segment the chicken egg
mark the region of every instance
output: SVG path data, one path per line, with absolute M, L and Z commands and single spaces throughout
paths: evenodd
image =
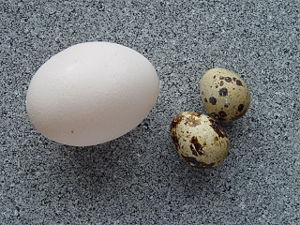
M 87 42 L 72 46 L 56 54 L 40 67 L 30 82 L 26 98 L 26 106 L 29 117 L 35 128 L 48 138 L 60 143 L 75 146 L 86 146 L 100 144 L 120 137 L 136 127 L 149 113 L 153 107 L 159 94 L 159 80 L 155 68 L 143 55 L 127 47 L 118 44 L 106 42 Z

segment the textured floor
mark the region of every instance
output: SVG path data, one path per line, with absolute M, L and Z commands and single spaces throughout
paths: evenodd
M 229 224 L 262 224 L 295 225 L 300 224 L 300 83 L 300 1 L 295 0 L 285 1 L 134 1 L 14 1 L 0 0 L 0 192 L 0 224 L 128 224 Z M 76 43 L 95 40 L 116 42 L 135 49 L 147 57 L 157 69 L 162 85 L 158 102 L 147 119 L 137 128 L 123 137 L 106 144 L 85 148 L 63 146 L 46 139 L 34 130 L 26 115 L 24 102 L 28 85 L 35 71 L 52 55 Z M 250 88 L 253 101 L 246 116 L 226 127 L 231 139 L 231 154 L 219 168 L 206 170 L 194 169 L 181 162 L 175 151 L 169 135 L 169 124 L 172 117 L 183 110 L 204 112 L 199 97 L 197 82 L 205 71 L 213 67 L 225 67 L 241 75 Z

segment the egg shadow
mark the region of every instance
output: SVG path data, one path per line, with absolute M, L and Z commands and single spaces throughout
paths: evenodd
M 104 190 L 108 190 L 115 191 L 122 188 L 122 184 L 129 182 L 132 178 L 132 171 L 134 168 L 134 158 L 130 150 L 130 142 L 128 138 L 128 136 L 124 136 L 110 142 L 93 146 L 83 147 L 63 146 L 62 152 L 65 161 L 69 164 L 67 174 L 72 182 L 67 185 L 74 185 L 79 190 L 81 189 L 89 192 L 98 193 Z M 127 162 L 131 162 L 128 166 Z
M 215 168 L 199 168 L 190 166 L 182 161 L 177 164 L 176 173 L 175 171 L 176 176 L 171 179 L 168 185 L 169 190 L 170 200 L 175 202 L 179 200 L 187 204 L 190 202 L 197 202 L 197 204 L 207 204 L 206 201 L 212 201 L 223 193 L 229 190 L 231 184 L 230 180 L 227 176 L 227 168 L 229 167 L 224 164 L 219 167 Z
M 245 138 L 246 135 L 245 135 L 249 130 L 249 123 L 252 123 L 253 119 L 252 117 L 243 117 L 241 119 L 227 123 L 220 123 L 220 124 L 225 130 L 228 134 L 228 135 L 230 142 L 231 147 L 235 147 L 235 146 L 240 144 L 240 140 L 241 138 Z M 254 140 L 249 139 L 249 136 L 245 144 L 253 142 Z
M 189 165 L 185 162 L 181 162 L 183 169 L 186 171 L 180 175 L 182 175 L 181 179 L 185 182 L 189 182 L 194 181 L 194 184 L 198 184 L 202 186 L 208 185 L 211 181 L 213 179 L 223 179 L 222 174 L 226 173 L 227 168 L 226 163 L 226 159 L 222 164 L 217 167 L 211 168 L 207 168 L 193 167 Z
M 105 192 L 107 197 L 112 196 L 117 196 L 126 191 L 136 180 L 136 174 L 142 173 L 144 163 L 141 163 L 141 154 L 149 153 L 150 140 L 153 135 L 152 128 L 157 126 L 156 121 L 152 120 L 151 114 L 146 118 L 135 128 L 126 134 L 116 139 L 105 143 L 92 146 L 80 147 L 64 145 L 49 141 L 48 149 L 53 152 L 56 162 L 52 167 L 56 171 L 51 171 L 51 174 L 61 173 L 57 179 L 58 185 L 75 191 L 78 196 L 82 196 L 81 192 L 86 192 L 96 196 L 101 193 Z

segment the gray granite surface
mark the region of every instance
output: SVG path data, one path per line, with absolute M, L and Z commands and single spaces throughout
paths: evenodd
M 300 225 L 300 102 L 300 0 L 251 1 L 96 1 L 52 1 L 0 0 L 0 217 L 0 224 L 186 224 L 256 224 Z M 26 91 L 31 78 L 37 69 L 52 55 L 76 43 L 95 40 L 116 42 L 135 49 L 147 57 L 157 69 L 162 85 L 157 105 L 139 127 L 121 138 L 102 145 L 84 148 L 64 146 L 50 141 L 34 130 L 26 115 L 25 106 Z M 226 126 L 231 142 L 231 154 L 221 166 L 215 169 L 194 169 L 180 161 L 169 136 L 169 125 L 172 117 L 182 111 L 205 112 L 199 99 L 198 82 L 202 73 L 213 67 L 225 67 L 240 74 L 250 87 L 253 101 L 246 117 Z

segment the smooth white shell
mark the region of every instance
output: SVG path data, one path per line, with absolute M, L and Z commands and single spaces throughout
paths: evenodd
M 154 105 L 159 93 L 159 79 L 153 66 L 146 58 L 134 50 L 118 44 L 103 42 L 88 42 L 75 45 L 66 49 L 50 58 L 46 63 L 41 66 L 32 79 L 27 93 L 26 104 L 28 114 L 36 129 L 48 138 L 60 143 L 77 146 L 83 146 L 94 145 L 112 140 L 125 134 L 137 126 L 148 114 Z

